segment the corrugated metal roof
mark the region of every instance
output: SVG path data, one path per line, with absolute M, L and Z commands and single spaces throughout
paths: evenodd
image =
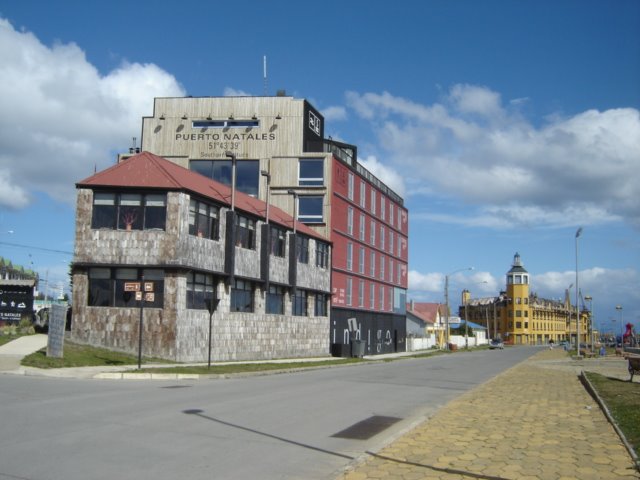
M 438 316 L 438 309 L 442 312 L 447 308 L 443 305 L 438 303 L 416 302 L 408 302 L 406 305 L 407 314 L 411 314 L 420 319 L 428 323 L 436 323 Z
M 77 183 L 76 188 L 110 187 L 119 188 L 154 189 L 184 191 L 194 193 L 227 206 L 231 206 L 231 188 L 149 152 L 144 151 L 125 160 L 107 169 L 97 173 Z M 239 211 L 245 212 L 262 219 L 266 219 L 266 203 L 236 190 L 235 195 L 235 208 Z M 293 216 L 270 204 L 269 211 L 269 221 L 293 230 Z M 299 232 L 309 236 L 321 239 L 329 243 L 327 239 L 303 223 L 296 222 L 296 228 Z

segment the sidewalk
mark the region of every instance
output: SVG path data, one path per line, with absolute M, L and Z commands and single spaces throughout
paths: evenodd
M 23 336 L 1 346 L 0 347 L 0 372 L 16 371 L 21 372 L 24 368 L 19 364 L 23 357 L 39 350 L 47 346 L 47 335 L 41 334 Z
M 576 375 L 582 370 L 598 371 L 604 374 L 628 380 L 625 361 L 619 358 L 592 359 L 577 361 L 570 360 L 562 350 L 546 349 L 446 405 L 432 417 L 378 452 L 371 452 L 338 477 L 343 480 L 387 479 L 392 480 L 437 479 L 543 480 L 638 479 L 640 475 L 623 443 L 594 400 L 586 391 Z

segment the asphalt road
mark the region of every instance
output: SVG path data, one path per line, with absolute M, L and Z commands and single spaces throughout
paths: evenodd
M 537 351 L 535 347 L 514 347 L 503 350 L 466 352 L 421 359 L 406 359 L 355 366 L 331 368 L 294 373 L 215 380 L 180 381 L 88 380 L 0 375 L 0 479 L 56 480 L 143 479 L 165 480 L 232 479 L 331 479 L 355 458 L 378 449 L 455 397 L 525 359 Z

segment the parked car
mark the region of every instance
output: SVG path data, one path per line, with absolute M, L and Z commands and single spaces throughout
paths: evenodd
M 489 344 L 489 348 L 492 349 L 504 349 L 504 343 L 499 339 L 492 339 Z

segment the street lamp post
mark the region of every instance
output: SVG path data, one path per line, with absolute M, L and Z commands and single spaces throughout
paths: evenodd
M 235 200 L 236 178 L 236 155 L 228 150 L 225 154 L 226 157 L 231 159 L 232 163 L 232 169 L 231 190 L 231 211 L 235 211 Z
M 449 350 L 449 339 L 450 335 L 449 326 L 450 322 L 449 299 L 449 277 L 454 274 L 460 272 L 464 271 L 473 270 L 474 266 L 461 269 L 457 270 L 445 275 L 445 292 L 446 314 L 446 319 L 445 344 L 446 344 L 445 348 Z
M 623 339 L 623 333 L 624 335 L 623 328 L 623 307 L 620 305 L 618 305 L 614 308 L 620 312 L 620 334 L 621 332 L 620 344 L 621 348 L 624 348 Z
M 592 301 L 592 297 L 589 295 L 585 295 L 584 299 L 589 302 L 589 326 L 588 324 L 589 331 L 589 335 L 590 347 L 592 353 L 594 350 L 593 323 L 593 316 Z
M 576 279 L 575 283 L 576 289 L 576 352 L 577 357 L 580 357 L 580 322 L 579 299 L 579 287 L 578 264 L 578 239 L 581 235 L 582 231 L 582 226 L 576 231 L 575 238 L 575 245 L 576 267 L 576 273 L 575 271 Z

